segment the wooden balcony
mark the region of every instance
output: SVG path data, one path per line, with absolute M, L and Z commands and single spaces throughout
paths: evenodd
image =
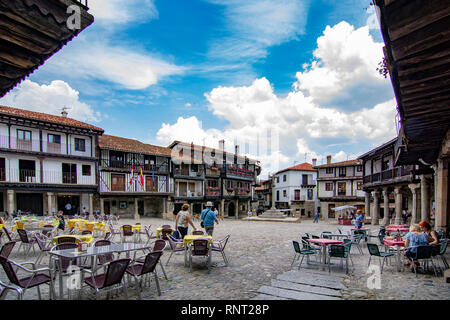
M 399 182 L 408 181 L 412 180 L 412 171 L 415 167 L 411 165 L 409 166 L 404 166 L 396 167 L 389 169 L 376 173 L 369 175 L 363 177 L 363 183 L 365 187 L 369 187 L 373 185 L 382 185 L 393 184 Z

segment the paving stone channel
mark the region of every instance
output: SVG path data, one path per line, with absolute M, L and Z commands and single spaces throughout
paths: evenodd
M 331 272 L 321 269 L 312 257 L 309 266 L 303 261 L 302 268 L 298 270 L 298 260 L 291 269 L 294 252 L 292 240 L 297 240 L 306 232 L 319 235 L 323 231 L 337 232 L 338 224 L 321 221 L 314 225 L 311 220 L 305 220 L 300 223 L 292 223 L 236 220 L 226 219 L 215 226 L 214 239 L 221 239 L 230 234 L 230 240 L 225 250 L 230 264 L 226 266 L 219 252 L 213 254 L 211 271 L 208 275 L 206 262 L 199 257 L 193 260 L 193 273 L 189 272 L 189 267 L 184 267 L 184 255 L 173 255 L 168 265 L 165 265 L 171 250 L 165 249 L 162 259 L 169 280 L 165 279 L 162 273 L 158 268 L 161 296 L 157 295 L 154 281 L 143 291 L 143 299 L 150 300 L 243 300 L 266 299 L 330 300 L 341 299 L 345 300 L 374 299 L 427 299 L 450 300 L 450 284 L 445 283 L 442 276 L 436 277 L 432 274 L 419 274 L 417 278 L 411 271 L 397 272 L 395 261 L 390 265 L 386 265 L 381 276 L 381 289 L 369 289 L 367 283 L 370 274 L 366 274 L 369 256 L 366 245 L 362 241 L 363 255 L 356 248 L 352 249 L 353 267 L 350 263 L 349 275 L 345 275 L 345 268 L 341 268 L 338 260 L 334 262 Z M 173 224 L 172 220 L 156 218 L 143 218 L 139 221 L 144 225 L 151 225 L 152 231 L 164 224 Z M 84 287 L 82 293 L 82 299 L 95 299 L 94 291 Z M 130 284 L 128 288 L 129 300 L 138 299 L 136 289 Z M 14 261 L 23 262 L 23 254 L 17 251 L 17 247 L 10 258 Z M 38 298 L 36 289 L 29 289 L 24 298 L 28 300 Z M 48 288 L 42 285 L 42 298 L 48 300 Z M 124 295 L 120 292 L 110 297 L 112 299 L 124 299 Z M 121 219 L 120 224 L 134 223 L 133 220 Z M 1 269 L 0 279 L 5 282 L 7 277 Z M 16 298 L 12 291 L 5 299 L 11 300 Z M 372 264 L 378 264 L 378 259 L 372 259 Z M 107 294 L 101 294 L 99 299 L 105 299 Z M 36 256 L 31 256 L 27 261 L 33 261 Z M 200 228 L 198 220 L 194 224 Z M 368 226 L 374 230 L 378 227 Z M 116 236 L 115 241 L 121 240 Z

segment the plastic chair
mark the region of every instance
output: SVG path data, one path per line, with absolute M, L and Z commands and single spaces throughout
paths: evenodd
M 212 245 L 211 246 L 211 250 L 216 252 L 220 252 L 221 253 L 225 263 L 228 267 L 228 260 L 225 254 L 225 248 L 228 241 L 230 237 L 230 235 L 227 235 L 226 237 L 219 241 L 214 241 Z
M 50 286 L 49 291 L 49 297 L 51 300 L 54 295 L 53 288 L 53 280 L 51 274 L 51 269 L 47 267 L 46 268 L 34 269 L 35 264 L 32 262 L 28 262 L 20 264 L 14 262 L 0 255 L 0 262 L 11 284 L 15 285 L 23 290 L 23 294 L 25 294 L 26 290 L 35 287 L 37 288 L 38 294 L 40 301 L 41 299 L 40 285 L 44 284 L 48 284 Z M 14 270 L 14 266 L 28 273 L 30 273 L 33 275 L 27 277 L 19 278 L 17 274 Z M 32 265 L 33 269 L 29 269 L 23 266 L 28 265 L 28 264 Z M 44 273 L 44 272 L 48 272 L 48 275 Z
M 209 241 L 206 239 L 195 239 L 189 249 L 189 258 L 190 272 L 192 272 L 192 257 L 196 256 L 207 257 L 208 273 L 210 273 L 211 262 L 211 258 Z
M 391 252 L 384 252 L 380 251 L 378 245 L 373 243 L 366 243 L 370 256 L 368 263 L 368 267 L 370 264 L 372 256 L 380 257 L 378 258 L 383 260 L 382 261 L 380 261 L 381 274 L 383 270 L 384 263 L 387 257 L 388 258 L 393 257 L 395 254 Z
M 184 252 L 185 248 L 182 240 L 178 240 L 174 238 L 169 234 L 168 236 L 167 236 L 171 251 L 172 251 L 166 263 L 166 267 L 167 266 L 172 256 L 175 252 Z M 178 245 L 181 244 L 181 246 Z
M 140 299 L 142 300 L 141 292 L 142 290 L 142 283 L 143 279 L 146 275 L 153 274 L 156 284 L 158 295 L 160 296 L 161 294 L 156 268 L 162 254 L 162 251 L 153 251 L 146 256 L 143 264 L 138 263 L 128 267 L 126 270 L 127 273 L 131 275 L 135 278 L 138 289 L 139 300 Z M 138 281 L 138 277 L 142 278 Z
M 98 301 L 98 296 L 101 290 L 104 290 L 108 292 L 107 300 L 109 297 L 109 291 L 115 289 L 122 288 L 125 295 L 126 299 L 128 299 L 127 286 L 125 281 L 123 281 L 123 277 L 130 263 L 131 259 L 127 258 L 115 260 L 109 263 L 107 269 L 105 273 L 85 278 L 84 281 L 88 286 L 95 290 L 96 298 Z
M 297 261 L 301 255 L 302 257 L 302 258 L 298 267 L 298 269 L 300 269 L 302 262 L 305 256 L 307 256 L 309 260 L 309 255 L 315 255 L 316 253 L 316 251 L 315 250 L 307 249 L 301 249 L 298 241 L 293 240 L 293 245 L 295 253 L 294 256 L 291 266 L 292 267 L 296 259 Z

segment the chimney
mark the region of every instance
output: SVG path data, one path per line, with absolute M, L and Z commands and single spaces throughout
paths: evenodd
M 235 154 L 238 155 L 239 153 L 239 145 L 236 145 L 235 148 Z
M 63 117 L 67 118 L 68 114 L 67 109 L 65 106 L 62 110 L 61 114 L 62 116 Z
M 315 166 L 316 166 L 317 160 L 318 159 L 312 159 L 312 165 Z
M 219 148 L 223 153 L 225 148 L 225 146 L 224 148 L 225 142 L 225 140 L 221 139 L 223 140 L 219 140 Z
M 333 156 L 329 155 L 327 157 L 327 164 L 331 164 L 331 161 L 332 157 Z

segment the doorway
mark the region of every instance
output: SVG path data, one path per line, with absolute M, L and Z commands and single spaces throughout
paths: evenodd
M 80 196 L 66 195 L 64 196 L 58 196 L 57 198 L 57 202 L 58 212 L 59 210 L 63 211 L 64 215 L 68 215 L 70 216 L 81 213 L 80 212 Z
M 335 204 L 329 204 L 328 207 L 328 218 L 335 218 L 335 211 L 333 210 L 331 210 L 335 208 Z
M 228 216 L 233 217 L 231 216 L 235 216 L 235 208 L 236 210 L 234 203 L 232 202 L 230 202 L 228 206 Z
M 16 198 L 17 196 L 17 210 L 21 210 L 23 212 L 29 212 L 36 215 L 41 216 L 43 215 L 43 195 L 41 194 L 35 194 L 17 193 Z
M 138 200 L 138 214 L 141 216 L 145 215 L 144 214 L 144 201 L 140 200 Z

